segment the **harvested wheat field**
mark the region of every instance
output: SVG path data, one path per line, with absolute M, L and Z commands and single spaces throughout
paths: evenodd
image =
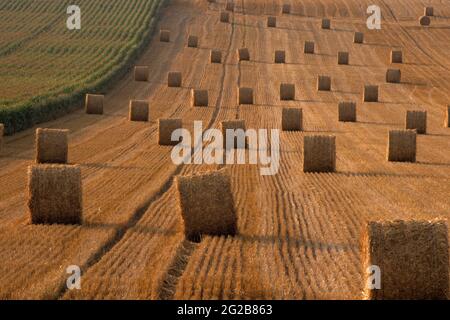
M 433 8 L 429 26 L 422 26 L 418 20 L 425 13 L 422 0 L 235 0 L 233 10 L 226 11 L 226 0 L 172 0 L 161 6 L 148 46 L 120 80 L 103 92 L 85 92 L 104 95 L 101 112 L 89 112 L 88 105 L 62 117 L 2 138 L 0 146 L 0 299 L 381 299 L 386 298 L 445 299 L 449 297 L 448 219 L 450 215 L 450 129 L 448 125 L 450 98 L 450 2 L 430 0 L 425 4 Z M 186 129 L 194 136 L 194 125 L 201 121 L 203 130 L 221 128 L 222 121 L 245 120 L 245 129 L 279 130 L 279 141 L 271 134 L 267 148 L 279 145 L 279 166 L 275 174 L 261 175 L 265 163 L 226 164 L 200 161 L 191 153 L 184 162 L 173 162 L 169 128 Z M 36 164 L 36 128 L 64 129 L 68 135 L 67 163 L 56 165 Z M 401 135 L 390 142 L 390 131 L 406 131 L 405 116 L 411 110 L 426 111 L 426 134 L 414 134 L 415 147 Z M 367 293 L 367 265 L 380 260 L 382 293 Z M 368 30 L 366 8 L 374 4 L 382 9 L 382 29 Z M 81 267 L 81 289 L 68 289 L 66 268 L 73 265 Z M 144 121 L 129 121 L 130 101 L 142 101 L 145 106 Z M 26 101 L 26 95 L 19 96 L 9 87 L 0 87 L 1 100 Z M 293 84 L 295 91 L 286 99 L 280 99 L 280 84 Z M 401 70 L 400 81 L 386 82 L 388 69 Z M 418 258 L 412 266 L 404 262 L 421 253 L 432 253 L 435 259 Z M 318 90 L 318 76 L 329 76 L 332 85 Z M 92 55 L 115 37 L 114 32 L 95 45 Z M 193 89 L 205 93 L 205 102 L 193 103 Z M 168 73 L 183 75 L 175 86 L 168 86 Z M 130 12 L 147 6 L 146 1 L 130 1 Z M 285 63 L 274 63 L 274 52 L 285 51 Z M 421 276 L 395 275 L 401 266 L 410 273 L 419 272 Z M 240 148 L 246 160 L 254 150 L 248 137 L 249 148 Z M 135 78 L 134 66 L 145 66 L 144 75 Z M 14 52 L 0 52 L 0 61 L 13 58 Z M 189 35 L 197 36 L 197 46 L 187 46 Z M 338 64 L 338 52 L 346 52 L 347 62 Z M 239 59 L 238 51 L 247 47 L 248 59 Z M 303 53 L 307 41 L 314 43 L 314 51 Z M 343 101 L 352 104 L 350 112 L 338 107 Z M 30 213 L 32 199 L 42 206 Z M 354 41 L 355 32 L 363 32 L 363 41 Z M 391 252 L 397 253 L 402 262 L 396 265 Z M 329 28 L 322 29 L 322 19 L 329 19 Z M 63 216 L 72 202 L 75 211 Z M 189 151 L 189 136 L 181 141 Z M 304 141 L 315 142 L 307 147 L 305 160 Z M 282 130 L 284 122 L 295 128 Z M 430 286 L 416 291 L 424 282 Z M 64 191 L 74 185 L 74 193 Z M 229 19 L 220 19 L 224 11 Z

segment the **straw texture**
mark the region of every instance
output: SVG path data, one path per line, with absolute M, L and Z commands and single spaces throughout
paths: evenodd
M 408 162 L 416 162 L 416 130 L 389 130 L 388 140 L 387 161 Z
M 85 110 L 87 114 L 103 114 L 104 102 L 104 95 L 90 94 L 86 94 L 85 103 Z
M 338 120 L 342 122 L 356 122 L 356 103 L 354 102 L 340 102 L 338 105 Z
M 68 134 L 69 130 L 61 129 L 49 129 L 38 128 L 36 131 L 35 141 L 36 153 L 36 163 L 58 163 L 63 164 L 67 163 L 68 155 Z
M 336 164 L 336 151 L 335 136 L 316 135 L 316 136 L 304 136 L 303 157 L 303 172 L 334 172 Z
M 159 131 L 158 141 L 159 145 L 164 145 L 171 146 L 176 145 L 181 141 L 172 141 L 171 138 L 173 131 L 177 130 L 182 128 L 182 119 L 158 119 L 158 133 Z
M 405 126 L 407 130 L 408 129 L 416 130 L 418 134 L 426 134 L 427 130 L 427 111 L 410 110 L 406 112 Z
M 147 100 L 130 100 L 129 105 L 129 115 L 128 117 L 130 121 L 149 121 L 149 104 Z
M 283 108 L 282 111 L 282 130 L 285 131 L 301 131 L 303 130 L 302 119 L 302 109 L 300 108 Z

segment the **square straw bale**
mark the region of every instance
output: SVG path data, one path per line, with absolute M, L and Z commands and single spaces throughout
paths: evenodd
M 86 94 L 85 101 L 85 112 L 88 114 L 103 114 L 104 102 L 104 95 L 92 94 Z
M 208 105 L 208 91 L 206 90 L 195 89 L 191 89 L 191 102 L 192 106 L 197 107 L 207 107 Z
M 399 69 L 388 69 L 386 73 L 386 82 L 391 83 L 400 83 L 401 79 L 401 70 Z
M 178 144 L 181 141 L 172 141 L 171 138 L 173 132 L 178 129 L 182 129 L 182 119 L 158 119 L 158 133 L 159 131 L 158 141 L 159 145 L 173 146 Z
M 66 165 L 47 164 L 45 165 L 32 165 L 28 167 L 28 196 L 27 205 L 31 223 L 36 224 L 82 224 L 82 192 L 81 171 L 78 166 Z
M 340 102 L 338 105 L 338 120 L 342 122 L 356 122 L 356 104 L 357 103 L 348 101 L 349 102 Z
M 450 128 L 450 105 L 448 105 L 446 109 L 445 120 L 445 127 Z
M 340 51 L 342 52 L 338 52 L 338 64 L 341 65 L 348 65 L 349 63 L 349 54 L 348 52 L 344 52 Z
M 355 32 L 354 37 L 354 43 L 361 44 L 364 42 L 364 33 L 360 32 Z
M 184 228 L 185 236 L 188 240 L 197 242 L 201 240 L 201 235 L 222 236 L 235 236 L 238 230 L 237 224 L 238 220 L 235 207 L 231 186 L 231 179 L 228 171 L 225 167 L 224 169 L 188 176 L 177 176 L 175 180 L 178 193 L 180 211 L 184 222 Z
M 37 128 L 35 134 L 36 160 L 35 158 L 36 163 L 55 163 L 66 164 L 68 157 L 68 134 L 69 130 L 63 129 L 49 129 Z
M 276 28 L 276 25 L 277 21 L 275 16 L 269 16 L 267 19 L 267 27 L 274 28 Z
M 291 10 L 291 6 L 290 4 L 286 4 L 286 3 L 282 5 L 282 14 L 290 14 Z
M 143 122 L 149 121 L 149 102 L 146 100 L 130 100 L 129 105 L 129 117 L 128 117 L 130 121 L 145 121 Z
M 282 111 L 282 130 L 285 131 L 301 131 L 303 130 L 302 119 L 302 109 L 300 108 L 283 108 Z
M 286 101 L 289 100 L 295 100 L 295 84 L 281 83 L 280 86 L 280 100 Z
M 421 16 L 419 19 L 419 24 L 422 26 L 429 26 L 431 24 L 431 20 L 430 17 L 426 16 Z
M 222 61 L 222 52 L 219 50 L 211 50 L 210 55 L 210 62 L 212 63 L 216 63 L 220 64 Z
M 226 6 L 226 10 L 229 11 L 233 12 L 234 10 L 234 2 L 232 1 L 227 1 Z
M 168 75 L 168 87 L 181 87 L 182 85 L 182 73 L 180 72 L 169 72 Z
M 227 23 L 229 22 L 230 18 L 229 12 L 223 11 L 221 11 L 220 14 L 220 22 Z
M 250 59 L 250 54 L 248 48 L 242 48 L 238 49 L 238 57 L 239 61 L 249 61 Z
M 330 19 L 326 18 L 323 18 L 321 22 L 321 28 L 324 29 L 330 29 L 331 27 L 331 23 Z
M 252 104 L 254 103 L 253 92 L 253 88 L 241 87 L 239 88 L 238 89 L 238 103 L 239 105 L 244 104 Z
M 424 10 L 424 15 L 429 17 L 434 16 L 434 8 L 432 7 L 425 7 Z
M 379 87 L 375 85 L 365 85 L 364 87 L 363 98 L 363 102 L 378 102 L 379 94 Z
M 319 75 L 317 79 L 317 90 L 320 91 L 330 91 L 331 89 L 331 77 L 327 76 L 323 76 Z
M 380 270 L 381 289 L 371 289 L 368 285 L 368 277 L 364 283 L 364 298 L 369 299 L 401 300 L 448 299 L 449 268 L 448 241 L 448 228 L 446 220 L 435 219 L 429 221 L 423 220 L 369 221 L 361 236 L 361 251 L 363 266 L 363 271 L 366 277 L 370 275 L 366 269 L 371 266 L 378 266 Z
M 198 46 L 198 36 L 193 35 L 189 35 L 188 40 L 187 46 L 193 48 L 197 48 Z
M 416 130 L 390 130 L 388 136 L 387 159 L 388 161 L 401 162 L 416 162 Z
M 418 134 L 426 134 L 427 128 L 427 111 L 411 110 L 410 110 L 406 112 L 405 127 L 407 129 L 409 129 L 416 130 Z
M 313 41 L 305 41 L 304 46 L 304 53 L 307 54 L 314 54 L 315 50 L 315 42 Z
M 393 63 L 403 63 L 403 58 L 402 51 L 398 50 L 392 50 L 390 56 L 390 62 Z
M 286 55 L 285 50 L 276 50 L 275 53 L 274 62 L 280 64 L 281 64 L 286 62 Z
M 319 135 L 313 136 L 304 136 L 303 157 L 303 172 L 334 172 L 336 165 L 336 142 L 335 136 Z
M 237 119 L 239 120 L 230 120 L 222 121 L 221 124 L 221 130 L 223 137 L 223 143 L 224 149 L 229 149 L 227 146 L 227 141 L 226 130 L 234 130 L 241 129 L 245 132 L 246 129 L 245 120 Z M 238 148 L 246 148 L 247 146 L 247 140 L 244 136 L 243 145 L 238 143 L 239 141 L 238 137 L 234 136 L 234 140 L 231 144 L 231 148 L 237 149 Z
M 135 81 L 144 81 L 144 82 L 148 81 L 149 75 L 149 67 L 147 66 L 135 66 L 134 71 L 134 77 Z
M 161 29 L 160 32 L 160 42 L 170 42 L 170 31 L 168 30 Z

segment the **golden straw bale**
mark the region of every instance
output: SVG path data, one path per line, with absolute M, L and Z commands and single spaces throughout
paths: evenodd
M 181 87 L 182 85 L 182 73 L 180 72 L 169 72 L 168 75 L 168 87 Z
M 239 88 L 238 89 L 238 103 L 239 105 L 244 104 L 252 104 L 254 103 L 253 92 L 253 88 L 241 87 Z
M 149 102 L 146 100 L 130 100 L 129 105 L 129 117 L 128 117 L 130 121 L 145 121 L 143 122 L 149 121 Z
M 375 85 L 365 85 L 364 88 L 363 98 L 363 102 L 378 102 L 379 94 L 379 87 Z
M 170 42 L 170 32 L 169 30 L 165 30 L 161 29 L 160 32 L 160 42 Z
M 238 57 L 239 61 L 249 61 L 250 59 L 250 54 L 248 48 L 242 48 L 238 49 Z
M 191 89 L 191 105 L 195 107 L 204 107 L 208 106 L 208 91 L 206 90 L 195 89 Z
M 274 16 L 269 16 L 267 19 L 267 27 L 274 28 L 276 27 L 276 17 Z
M 400 69 L 388 69 L 386 73 L 386 82 L 391 83 L 400 83 L 401 79 L 401 73 Z
M 104 95 L 92 94 L 86 94 L 85 101 L 85 110 L 87 114 L 103 114 L 104 102 Z
M 321 22 L 321 28 L 324 29 L 330 29 L 331 27 L 331 23 L 330 19 L 326 18 L 323 18 Z
M 419 24 L 422 26 L 429 26 L 431 24 L 431 20 L 430 17 L 426 16 L 421 16 L 419 19 Z
M 338 120 L 342 122 L 356 122 L 356 104 L 357 103 L 348 101 L 349 102 L 340 102 L 338 105 Z
M 300 108 L 283 108 L 282 111 L 282 130 L 285 131 L 301 131 L 303 130 L 302 119 L 302 109 Z
M 303 172 L 334 172 L 336 165 L 336 149 L 335 136 L 319 135 L 312 136 L 304 136 L 303 157 Z
M 82 192 L 81 171 L 78 166 L 68 165 L 45 164 L 43 165 L 32 165 L 28 167 L 28 199 L 27 204 L 29 212 L 31 223 L 36 224 L 82 224 Z
M 377 300 L 403 300 L 448 299 L 449 270 L 448 237 L 448 228 L 446 220 L 435 219 L 430 221 L 424 220 L 414 220 L 370 221 L 364 229 L 361 236 L 361 249 L 363 272 L 365 276 L 363 298 Z M 378 266 L 380 273 L 379 289 L 368 286 L 374 283 L 373 279 L 368 277 L 372 275 L 366 270 L 372 266 Z
M 237 225 L 238 221 L 232 192 L 230 175 L 227 168 L 223 169 L 189 176 L 177 176 L 175 180 L 179 199 L 179 205 L 184 224 L 185 237 L 189 240 L 194 241 L 200 241 L 202 235 L 221 236 L 233 236 L 238 232 Z
M 450 128 L 450 105 L 448 105 L 446 109 L 445 122 L 445 127 Z
M 416 130 L 390 130 L 388 136 L 387 159 L 388 161 L 405 162 L 416 162 Z
M 317 79 L 317 90 L 320 91 L 330 91 L 331 89 L 331 77 L 327 76 L 323 76 L 319 75 Z
M 36 159 L 35 158 L 36 163 L 58 163 L 63 164 L 67 163 L 68 155 L 68 134 L 69 130 L 63 129 L 49 129 L 37 128 L 35 135 Z
M 230 18 L 229 12 L 223 11 L 221 11 L 220 14 L 220 22 L 227 23 L 229 22 Z
M 280 64 L 285 63 L 286 57 L 285 59 L 286 55 L 285 50 L 276 50 L 275 53 L 274 62 L 278 64 Z
M 307 54 L 314 54 L 315 50 L 315 42 L 313 41 L 305 41 L 304 46 L 304 53 Z
M 289 4 L 283 4 L 282 7 L 282 14 L 290 14 L 291 10 L 291 5 Z
M 193 35 L 189 35 L 188 40 L 187 46 L 193 48 L 197 48 L 198 46 L 198 36 Z
M 222 60 L 222 52 L 219 50 L 211 50 L 210 55 L 210 62 L 213 63 L 218 63 L 220 64 Z
M 354 43 L 361 44 L 364 42 L 364 33 L 360 32 L 355 32 L 354 37 Z
M 172 141 L 171 137 L 173 132 L 178 129 L 182 129 L 182 119 L 158 119 L 158 133 L 159 131 L 158 141 L 159 145 L 164 145 L 171 146 L 176 145 L 181 141 Z
M 281 83 L 280 86 L 280 100 L 286 101 L 287 100 L 295 100 L 295 84 Z
M 432 7 L 425 7 L 424 10 L 424 15 L 429 17 L 434 16 L 434 8 Z
M 227 1 L 226 6 L 226 10 L 229 11 L 234 11 L 234 2 L 232 1 Z
M 391 53 L 390 57 L 391 63 L 403 63 L 403 58 L 402 51 L 398 50 L 392 50 Z
M 348 65 L 349 63 L 349 53 L 347 52 L 338 52 L 338 64 L 341 65 Z
M 134 77 L 135 81 L 148 81 L 149 73 L 149 67 L 147 66 L 135 66 L 134 71 Z
M 408 110 L 406 113 L 405 126 L 406 129 L 409 129 L 416 130 L 418 134 L 426 134 L 427 128 L 427 111 L 412 110 Z

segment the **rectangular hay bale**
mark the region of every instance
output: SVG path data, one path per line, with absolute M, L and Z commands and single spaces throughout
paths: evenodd
M 336 168 L 336 136 L 318 135 L 313 136 L 304 136 L 303 155 L 303 172 L 334 172 Z
M 282 5 L 282 14 L 290 14 L 291 10 L 291 5 L 286 3 Z
M 321 28 L 324 29 L 330 29 L 331 27 L 331 23 L 330 19 L 326 18 L 323 18 L 321 22 Z
M 282 64 L 286 62 L 286 55 L 285 50 L 276 50 L 275 53 L 274 62 L 277 64 Z
M 387 159 L 388 161 L 401 162 L 416 162 L 416 130 L 390 130 L 388 136 Z
M 28 196 L 27 205 L 30 218 L 32 224 L 82 224 L 82 190 L 81 171 L 79 166 L 75 165 L 62 165 L 48 164 L 46 165 L 32 165 L 28 167 Z
M 341 65 L 348 65 L 349 63 L 349 54 L 348 52 L 344 52 L 340 51 L 339 53 L 338 51 L 338 64 Z
M 427 128 L 427 111 L 413 110 L 409 110 L 406 112 L 405 127 L 407 129 L 416 130 L 418 134 L 426 134 Z
M 354 37 L 354 43 L 361 44 L 364 42 L 364 33 L 360 32 L 355 32 Z
M 429 17 L 434 16 L 434 8 L 432 7 L 425 7 L 424 10 L 424 15 Z
M 356 122 L 356 103 L 354 102 L 349 101 L 347 102 L 340 102 L 338 105 L 338 120 L 341 122 Z
M 291 100 L 295 100 L 295 84 L 281 83 L 280 86 L 280 100 L 284 101 Z
M 161 29 L 160 32 L 160 42 L 170 42 L 170 31 L 168 30 Z
M 363 91 L 363 102 L 378 102 L 379 96 L 379 87 L 376 85 L 365 85 Z
M 168 75 L 168 87 L 181 87 L 182 85 L 182 73 L 180 72 L 169 72 Z
M 323 76 L 319 75 L 317 79 L 317 90 L 320 91 L 330 91 L 331 89 L 331 77 L 327 76 Z
M 230 142 L 232 143 L 227 144 L 227 138 L 226 131 L 229 130 L 236 130 L 241 129 L 245 132 L 246 129 L 245 120 L 239 119 L 235 120 L 226 120 L 221 122 L 221 130 L 223 137 L 223 143 L 224 149 L 230 149 L 230 147 L 235 149 L 240 148 L 242 149 L 247 147 L 246 137 L 245 136 L 240 139 L 236 136 L 234 136 L 233 141 Z
M 267 19 L 267 27 L 272 28 L 276 28 L 276 22 L 277 24 L 276 17 L 274 16 L 269 16 Z
M 184 224 L 184 231 L 186 239 L 192 241 L 199 242 L 202 235 L 219 236 L 233 236 L 238 232 L 237 221 L 238 221 L 232 192 L 230 175 L 227 168 L 189 176 L 176 176 L 176 183 L 179 201 L 179 205 Z
M 129 113 L 128 117 L 129 121 L 141 121 L 145 122 L 149 121 L 149 102 L 146 100 L 130 100 L 129 103 Z
M 210 55 L 210 62 L 212 63 L 216 63 L 220 64 L 222 61 L 222 52 L 219 50 L 211 50 Z
M 207 107 L 208 105 L 208 91 L 206 90 L 195 89 L 191 89 L 191 105 L 195 107 Z
M 182 129 L 182 119 L 160 119 L 162 118 L 158 119 L 158 141 L 159 145 L 172 146 L 176 145 L 181 141 L 172 141 L 171 137 L 173 132 L 178 129 Z
M 99 114 L 99 115 L 103 114 L 104 102 L 104 95 L 94 94 L 86 94 L 85 101 L 85 112 L 88 114 Z
M 148 81 L 149 75 L 149 67 L 147 66 L 135 66 L 134 71 L 134 77 L 135 81 L 144 81 L 144 82 Z
M 245 87 L 242 87 L 238 88 L 238 105 L 245 104 L 253 104 L 254 102 L 253 93 L 253 89 L 251 88 Z
M 197 48 L 198 46 L 198 36 L 193 35 L 189 35 L 188 39 L 187 46 L 191 48 Z
M 248 48 L 239 48 L 237 54 L 238 52 L 238 57 L 239 61 L 249 61 L 250 59 L 250 54 Z
M 369 221 L 361 236 L 361 251 L 364 280 L 363 298 L 374 300 L 411 300 L 448 299 L 449 269 L 448 238 L 448 228 L 447 221 L 442 219 L 432 220 L 391 220 Z M 370 274 L 367 269 L 373 266 L 378 266 L 380 273 L 380 279 L 379 288 L 370 288 L 368 283 L 374 279 L 369 279 Z
M 445 127 L 450 128 L 450 105 L 448 105 L 446 109 L 445 122 Z
M 314 54 L 315 50 L 315 42 L 313 41 L 305 41 L 304 46 L 304 53 L 307 54 Z
M 234 10 L 234 2 L 232 1 L 227 1 L 226 6 L 226 10 L 229 11 L 233 12 Z
M 40 128 L 36 129 L 35 138 L 36 157 L 35 159 L 36 163 L 53 163 L 66 164 L 68 159 L 68 136 L 69 130 L 63 129 L 51 129 Z
M 386 82 L 389 83 L 400 83 L 401 79 L 401 70 L 399 69 L 388 69 L 386 73 Z
M 282 131 L 302 131 L 303 129 L 303 122 L 302 109 L 300 108 L 283 108 L 282 111 Z
M 391 50 L 390 58 L 390 62 L 393 63 L 403 63 L 403 58 L 402 51 L 398 50 Z
M 220 14 L 220 22 L 227 23 L 229 22 L 230 18 L 229 12 L 223 11 L 221 11 Z

